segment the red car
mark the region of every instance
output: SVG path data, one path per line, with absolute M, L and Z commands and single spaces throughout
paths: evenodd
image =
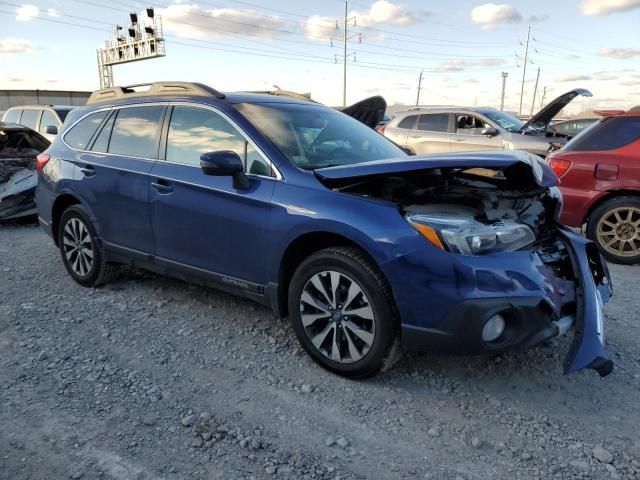
M 632 264 L 640 262 L 640 107 L 625 111 L 602 111 L 596 112 L 603 117 L 596 123 L 581 132 L 561 149 L 551 154 L 547 160 L 561 180 L 560 188 L 564 196 L 564 207 L 560 221 L 572 227 L 587 225 L 587 236 L 595 242 L 605 257 L 615 263 Z

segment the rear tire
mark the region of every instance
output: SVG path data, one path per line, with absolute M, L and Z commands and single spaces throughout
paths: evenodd
M 626 196 L 621 196 L 606 201 L 597 207 L 591 214 L 587 224 L 587 237 L 595 242 L 606 259 L 612 262 L 622 264 L 634 264 L 640 262 L 640 197 Z
M 383 275 L 374 263 L 358 249 L 349 247 L 337 247 L 321 250 L 311 255 L 301 263 L 294 274 L 289 286 L 288 306 L 291 323 L 300 343 L 314 360 L 326 369 L 343 376 L 353 378 L 366 378 L 392 366 L 397 360 L 400 352 L 398 329 L 399 322 L 391 291 Z
M 73 205 L 64 211 L 59 222 L 57 235 L 59 248 L 64 265 L 71 277 L 79 284 L 86 287 L 97 287 L 110 281 L 118 272 L 118 266 L 107 261 L 93 225 L 88 216 L 80 205 Z

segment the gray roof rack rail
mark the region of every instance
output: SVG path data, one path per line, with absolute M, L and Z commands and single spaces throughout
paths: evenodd
M 164 81 L 162 82 L 146 83 L 123 86 L 116 86 L 94 91 L 90 96 L 86 103 L 89 105 L 101 102 L 129 98 L 168 95 L 182 95 L 213 96 L 220 99 L 226 98 L 224 94 L 206 85 L 195 82 L 170 82 Z M 149 86 L 149 89 L 142 91 L 137 91 L 133 88 Z

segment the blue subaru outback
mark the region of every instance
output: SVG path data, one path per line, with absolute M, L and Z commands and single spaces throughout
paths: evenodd
M 392 365 L 401 344 L 410 349 L 456 353 L 495 353 L 526 348 L 570 331 L 575 335 L 564 365 L 565 373 L 589 367 L 606 376 L 614 366 L 605 350 L 602 306 L 612 294 L 607 267 L 595 245 L 556 223 L 562 204 L 555 174 L 535 156 L 515 151 L 450 154 L 413 158 L 372 129 L 334 109 L 290 96 L 249 93 L 224 94 L 198 83 L 164 82 L 153 84 L 144 92 L 121 86 L 94 92 L 85 108 L 74 109 L 52 146 L 38 157 L 39 182 L 36 196 L 41 224 L 53 238 L 69 275 L 81 285 L 94 288 L 108 281 L 120 265 L 132 265 L 243 296 L 271 307 L 278 316 L 288 316 L 301 345 L 321 366 L 344 376 L 364 378 Z

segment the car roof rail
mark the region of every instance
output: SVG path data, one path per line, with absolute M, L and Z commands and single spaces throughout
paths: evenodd
M 175 82 L 161 81 L 163 82 L 144 83 L 122 86 L 118 86 L 106 88 L 94 91 L 87 100 L 87 105 L 113 100 L 153 96 L 170 95 L 180 95 L 213 96 L 219 99 L 225 98 L 224 94 L 206 85 L 196 82 L 187 82 L 179 81 Z M 148 89 L 141 91 L 134 90 L 139 87 L 149 87 Z

